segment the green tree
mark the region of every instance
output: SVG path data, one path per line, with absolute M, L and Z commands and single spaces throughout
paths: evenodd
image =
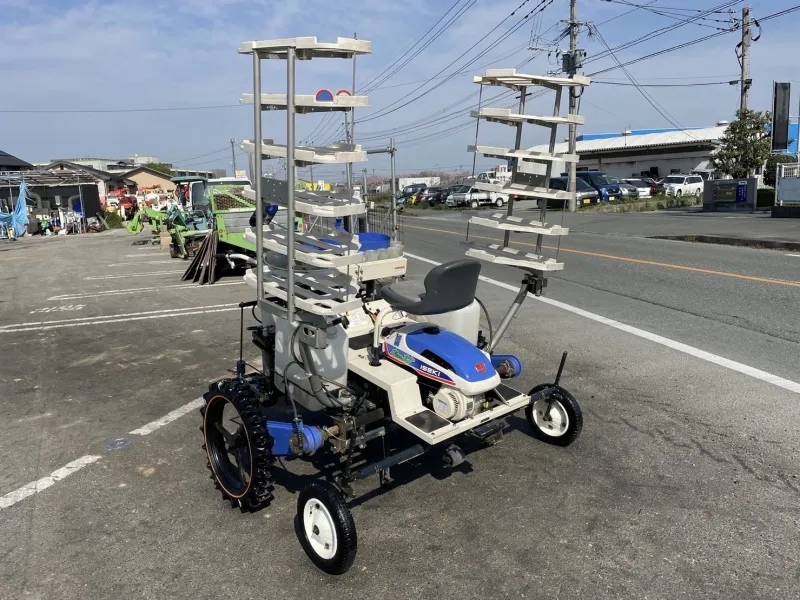
M 721 140 L 721 145 L 713 159 L 716 169 L 737 179 L 748 177 L 762 167 L 770 155 L 771 144 L 768 126 L 771 121 L 771 115 L 769 111 L 763 112 L 746 109 L 737 112 L 737 118 L 731 122 Z
M 768 158 L 766 164 L 764 172 L 764 181 L 765 185 L 773 187 L 776 185 L 777 169 L 777 165 L 781 163 L 792 163 L 796 162 L 793 157 L 786 155 L 773 155 Z
M 153 162 L 143 165 L 148 168 L 164 173 L 168 175 L 172 175 L 172 169 L 169 165 L 162 163 L 151 163 Z

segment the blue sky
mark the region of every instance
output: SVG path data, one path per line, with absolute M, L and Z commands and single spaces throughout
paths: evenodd
M 356 33 L 372 42 L 373 54 L 358 60 L 358 87 L 364 85 L 425 32 L 456 0 L 278 0 L 0 0 L 0 37 L 5 48 L 0 66 L 0 110 L 135 109 L 237 104 L 242 93 L 252 91 L 250 59 L 236 53 L 241 41 L 309 35 L 327 40 Z M 474 127 L 468 126 L 467 112 L 478 91 L 470 77 L 488 66 L 511 67 L 532 58 L 521 71 L 539 74 L 554 69 L 554 57 L 526 49 L 533 30 L 549 40 L 559 31 L 558 20 L 568 18 L 568 0 L 555 0 L 462 73 L 440 87 L 415 83 L 437 74 L 513 11 L 523 0 L 477 0 L 436 42 L 370 94 L 371 108 L 356 113 L 356 138 L 369 147 L 384 146 L 393 132 L 399 140 L 398 170 L 407 171 L 436 166 L 450 170 L 473 164 L 465 146 L 473 141 Z M 228 139 L 252 139 L 252 110 L 240 106 L 216 109 L 128 113 L 0 113 L 0 149 L 33 162 L 62 157 L 154 155 L 183 167 L 232 168 Z M 734 49 L 740 35 L 738 31 L 629 67 L 640 83 L 674 83 L 734 79 L 739 71 Z M 800 12 L 764 22 L 762 38 L 752 46 L 752 108 L 769 109 L 772 80 L 800 80 L 795 39 L 800 19 Z M 633 87 L 598 84 L 586 91 L 581 108 L 588 133 L 671 126 Z M 705 126 L 733 117 L 738 101 L 737 87 L 721 86 L 647 89 L 680 126 Z M 579 0 L 579 19 L 595 21 L 604 39 L 613 47 L 678 21 L 642 10 L 602 23 L 632 9 L 622 1 Z M 351 65 L 349 61 L 321 60 L 298 63 L 297 93 L 313 93 L 320 88 L 350 88 Z M 714 32 L 725 24 L 704 20 L 704 26 L 689 24 L 617 53 L 625 61 Z M 323 116 L 298 116 L 298 140 L 313 134 L 317 143 L 336 137 L 338 125 L 319 127 Z M 497 39 L 540 1 L 529 2 L 481 45 L 444 72 L 451 73 Z M 264 91 L 282 92 L 286 81 L 282 63 L 270 62 L 264 64 Z M 510 146 L 514 130 L 491 124 L 481 127 L 481 143 Z M 705 9 L 720 5 L 723 0 L 655 0 L 650 7 Z M 282 113 L 264 115 L 264 137 L 286 138 Z M 754 4 L 753 16 L 765 16 L 794 5 L 790 0 L 760 0 Z M 389 171 L 386 158 L 379 156 L 356 168 L 382 175 Z M 600 41 L 582 33 L 580 46 L 592 57 L 604 49 Z M 552 95 L 530 101 L 528 112 L 551 112 Z M 401 110 L 368 121 L 379 109 L 417 97 Z M 531 126 L 523 139 L 528 146 L 545 141 L 545 135 Z M 314 176 L 336 179 L 342 175 L 339 167 L 318 167 Z M 587 63 L 587 73 L 613 66 L 611 57 Z M 620 69 L 597 76 L 597 80 L 627 82 Z M 792 115 L 797 116 L 800 82 L 796 83 Z M 497 163 L 479 157 L 479 168 Z M 474 98 L 446 109 L 472 94 Z M 628 0 L 643 5 L 649 0 Z M 738 13 L 745 2 L 733 6 Z

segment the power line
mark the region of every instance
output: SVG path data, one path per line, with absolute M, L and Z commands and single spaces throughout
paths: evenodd
M 173 162 L 178 163 L 186 162 L 200 158 L 202 158 L 223 152 L 227 152 L 228 148 L 227 147 L 212 152 L 208 152 L 208 153 L 181 159 Z
M 618 51 L 630 48 L 680 28 L 696 19 L 696 15 L 671 25 L 654 30 L 646 34 L 617 46 L 612 50 Z M 704 14 L 709 13 L 713 10 L 730 7 L 741 0 L 729 0 L 711 9 L 704 11 Z M 609 56 L 611 50 L 606 50 L 585 61 L 585 65 Z M 720 31 L 713 35 L 720 35 L 734 30 L 732 29 L 724 31 Z
M 369 78 L 364 84 L 361 91 L 365 93 L 371 89 L 375 89 L 375 86 L 371 85 L 380 78 L 395 65 L 406 56 L 452 11 L 463 0 L 457 0 L 431 27 L 404 52 L 378 74 Z
M 120 109 L 0 109 L 0 113 L 31 114 L 39 114 L 94 113 L 132 113 L 165 112 L 200 110 L 241 107 L 243 104 L 229 104 L 227 105 L 216 105 L 185 107 L 138 108 Z
M 599 38 L 602 44 L 607 48 L 614 60 L 620 67 L 631 82 L 650 105 L 663 117 L 672 125 L 684 131 L 690 137 L 696 139 L 689 131 L 672 117 L 667 110 L 646 91 L 640 86 L 636 80 L 624 66 L 610 47 L 602 35 L 596 27 L 591 26 L 595 35 Z
M 505 54 L 505 55 L 494 58 L 489 62 L 481 66 L 459 72 L 457 75 L 470 75 L 475 71 L 479 71 L 488 66 L 497 62 L 508 58 L 527 48 L 529 44 L 526 41 L 526 43 Z M 370 91 L 389 89 L 422 83 L 426 83 L 433 79 L 443 79 L 451 76 L 449 75 L 442 75 L 437 77 L 406 82 L 388 85 L 382 85 L 371 89 Z
M 388 80 L 408 64 L 421 53 L 426 49 L 459 19 L 470 9 L 477 3 L 477 0 L 470 0 L 470 2 L 463 7 L 454 15 L 427 41 L 401 64 L 389 73 L 382 77 L 375 85 L 379 85 Z M 365 93 L 373 89 L 365 86 L 364 91 Z M 431 31 L 432 27 L 423 36 L 423 38 Z M 456 5 L 454 4 L 448 12 Z M 461 0 L 455 3 L 458 4 Z
M 500 41 L 506 37 L 516 32 L 528 18 L 534 15 L 537 10 L 543 10 L 547 6 L 553 2 L 553 0 L 541 0 L 538 4 L 515 25 L 508 29 L 502 37 L 491 44 L 490 46 L 457 70 L 460 71 L 475 63 L 497 46 Z M 469 53 L 478 46 L 507 21 L 515 15 L 517 11 L 531 0 L 523 0 L 523 2 L 479 40 L 438 72 L 434 77 L 440 75 Z M 420 95 L 398 105 L 402 100 L 397 101 L 384 108 L 376 114 L 360 122 L 364 122 L 381 118 L 405 107 L 419 99 Z M 454 73 L 428 91 L 433 91 L 454 77 Z
M 604 69 L 588 74 L 591 77 L 618 69 L 618 68 L 627 66 L 677 50 L 709 40 L 732 32 L 735 30 L 730 30 L 713 33 L 703 37 L 670 47 L 660 50 L 638 58 L 627 61 L 624 63 Z
M 672 9 L 658 5 L 654 7 L 653 2 L 643 5 L 639 4 L 635 4 L 626 0 L 601 0 L 606 2 L 619 4 L 632 7 L 636 9 L 641 9 L 651 13 L 677 20 L 680 20 L 688 16 L 685 14 L 681 14 L 680 10 L 707 14 L 727 14 L 732 15 L 732 11 L 705 11 L 702 9 Z M 696 20 L 691 21 L 691 24 L 718 29 L 722 28 L 704 23 L 696 22 L 701 20 L 704 21 L 731 24 L 731 17 L 727 20 L 712 18 L 705 16 L 697 16 Z
M 447 111 L 456 106 L 474 98 L 472 92 L 463 98 L 437 112 L 433 115 L 416 120 L 410 123 L 396 126 L 385 130 L 363 133 L 359 135 L 359 142 L 389 137 L 400 131 L 404 131 L 408 128 L 424 122 L 440 120 Z M 527 43 L 515 48 L 510 52 L 504 55 L 495 57 L 490 61 L 479 67 L 475 67 L 469 71 L 463 71 L 463 73 L 471 73 L 475 70 L 480 70 L 517 53 L 528 46 Z M 486 101 L 498 100 L 510 92 L 504 92 L 496 96 Z M 340 127 L 335 129 L 331 138 L 325 144 L 337 137 Z M 332 124 L 320 133 L 322 134 L 330 130 Z M 532 58 L 524 60 L 521 64 L 527 64 Z M 450 74 L 436 78 L 444 78 L 451 77 Z M 414 83 L 423 83 L 430 80 L 423 80 Z
M 643 5 L 638 5 L 627 0 L 600 0 L 605 2 L 622 4 L 638 8 L 644 8 L 654 3 L 653 2 Z M 696 9 L 677 7 L 668 7 L 659 5 L 659 8 L 663 10 L 669 10 L 689 12 L 707 12 L 703 9 Z M 730 14 L 730 11 L 719 10 L 710 11 L 714 14 Z
M 182 169 L 191 170 L 198 166 L 211 163 L 216 162 L 223 160 L 221 156 L 217 158 L 215 158 L 192 164 L 193 165 L 185 165 L 179 166 L 176 168 Z M 241 156 L 245 156 L 248 154 L 245 152 L 242 152 L 235 154 L 236 157 Z
M 758 21 L 764 21 L 788 14 L 795 11 L 800 10 L 800 5 L 798 5 L 770 15 L 755 20 Z
M 432 125 L 438 125 L 445 121 L 449 121 L 454 119 L 471 110 L 472 106 L 465 110 L 460 109 L 447 118 L 444 117 L 448 110 L 468 100 L 474 100 L 474 95 L 470 93 L 454 103 L 429 116 L 398 127 L 376 132 L 370 132 L 368 138 L 373 140 L 400 134 L 401 135 L 408 133 L 413 130 L 426 129 Z M 484 103 L 505 99 L 513 95 L 516 92 L 507 90 L 484 100 Z M 515 68 L 520 68 L 536 59 L 536 53 L 515 65 Z M 532 96 L 537 97 L 548 92 L 544 90 Z M 360 138 L 361 142 L 366 138 Z
M 368 80 L 362 87 L 361 92 L 368 93 L 387 81 L 423 51 L 468 10 L 475 4 L 477 0 L 471 0 L 469 4 L 462 7 L 445 25 L 408 59 L 387 75 L 384 75 L 419 44 L 462 0 L 457 0 L 422 36 L 388 66 L 377 75 Z M 330 128 L 337 120 L 332 114 L 327 120 L 323 119 L 310 135 L 320 137 L 326 135 Z
M 731 85 L 731 82 L 738 84 L 738 80 L 711 82 L 700 82 L 681 84 L 653 84 L 629 83 L 613 81 L 608 81 L 592 80 L 592 84 L 623 86 L 646 87 L 666 88 L 683 87 L 696 87 L 722 85 Z

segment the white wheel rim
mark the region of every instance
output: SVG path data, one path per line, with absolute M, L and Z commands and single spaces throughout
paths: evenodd
M 305 503 L 303 514 L 303 523 L 305 536 L 314 552 L 323 559 L 332 559 L 337 553 L 337 536 L 333 518 L 325 505 L 317 499 L 312 498 Z
M 559 437 L 564 435 L 569 427 L 569 418 L 566 411 L 561 403 L 554 399 L 548 415 L 546 415 L 548 404 L 548 400 L 542 399 L 537 401 L 533 405 L 533 418 L 536 425 L 541 432 L 552 437 Z

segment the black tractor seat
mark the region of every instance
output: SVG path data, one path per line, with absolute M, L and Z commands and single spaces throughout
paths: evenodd
M 480 273 L 481 265 L 478 261 L 471 259 L 462 259 L 437 266 L 428 273 L 424 281 L 425 293 L 419 295 L 418 299 L 408 298 L 393 290 L 391 286 L 383 287 L 382 292 L 382 297 L 392 308 L 413 315 L 433 315 L 456 311 L 471 305 L 474 299 Z

